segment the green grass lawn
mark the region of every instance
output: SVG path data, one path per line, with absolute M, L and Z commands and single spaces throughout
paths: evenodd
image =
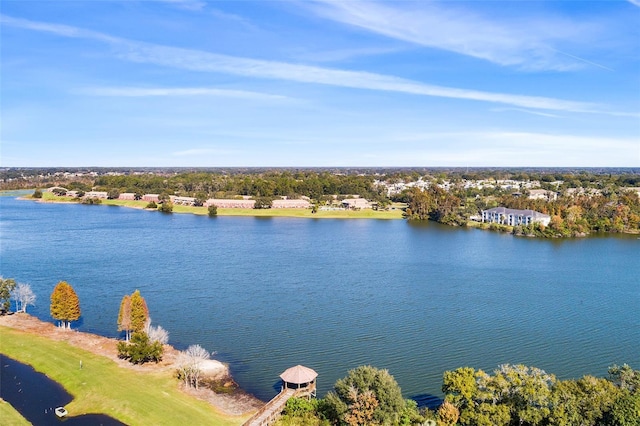
M 2 425 L 7 426 L 15 426 L 30 425 L 30 423 L 25 419 L 8 403 L 4 401 L 0 401 L 0 420 L 2 421 Z
M 0 352 L 21 362 L 28 364 L 63 385 L 66 390 L 74 396 L 74 400 L 66 406 L 70 416 L 92 413 L 104 413 L 130 425 L 154 425 L 173 424 L 196 425 L 241 425 L 249 416 L 239 417 L 226 416 L 218 412 L 209 404 L 191 397 L 179 391 L 177 381 L 170 371 L 156 372 L 140 372 L 120 367 L 112 360 L 80 349 L 63 342 L 56 341 L 4 327 L 0 327 Z M 2 424 L 25 424 L 8 404 L 0 403 L 0 418 L 14 422 Z M 82 359 L 83 369 L 78 368 Z

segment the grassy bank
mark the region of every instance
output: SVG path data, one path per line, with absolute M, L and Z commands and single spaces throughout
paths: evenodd
M 4 426 L 17 426 L 30 425 L 30 423 L 25 419 L 8 403 L 4 401 L 0 401 L 0 418 Z
M 224 416 L 207 403 L 188 396 L 179 391 L 177 381 L 172 375 L 172 371 L 142 372 L 120 367 L 110 359 L 74 347 L 64 342 L 56 341 L 9 328 L 0 326 L 0 352 L 19 361 L 30 365 L 59 383 L 74 396 L 74 400 L 66 406 L 71 416 L 90 413 L 104 413 L 130 425 L 163 424 L 189 424 L 240 425 L 246 418 Z M 3 404 L 0 407 L 0 418 L 16 418 L 16 424 L 20 424 L 19 417 Z M 82 360 L 83 368 L 79 368 L 79 360 Z
M 219 216 L 238 216 L 261 217 L 291 217 L 324 219 L 402 219 L 402 206 L 398 205 L 391 210 L 386 210 L 376 211 L 371 209 L 355 210 L 341 210 L 319 211 L 313 214 L 310 209 L 251 209 L 229 208 L 219 208 L 217 211 Z M 148 203 L 144 201 L 116 200 L 105 200 L 100 203 L 103 205 L 112 205 L 143 209 Z M 202 215 L 207 215 L 209 210 L 205 207 L 194 207 L 190 206 L 174 205 L 173 213 L 186 213 Z M 51 202 L 77 202 L 77 200 L 71 197 L 60 197 L 44 191 L 42 201 Z

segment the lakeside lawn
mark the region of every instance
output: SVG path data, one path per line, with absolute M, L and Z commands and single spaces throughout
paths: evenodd
M 376 211 L 371 209 L 355 210 L 320 210 L 313 214 L 310 209 L 300 209 L 296 208 L 286 209 L 252 209 L 230 208 L 218 208 L 217 212 L 219 216 L 238 216 L 261 217 L 291 217 L 325 219 L 403 219 L 403 209 L 404 205 L 397 204 L 392 206 L 392 210 L 382 210 Z M 149 202 L 143 201 L 121 200 L 114 200 L 102 199 L 100 205 L 110 205 L 144 209 Z M 207 215 L 209 210 L 205 207 L 196 207 L 190 206 L 174 205 L 173 213 L 187 213 L 201 215 Z M 51 193 L 44 192 L 42 200 L 49 202 L 78 202 L 77 199 L 70 197 L 59 197 Z
M 13 408 L 10 404 L 5 401 L 0 401 L 0 419 L 2 419 L 2 424 L 5 426 L 17 426 L 30 425 L 30 423 L 20 415 L 20 413 Z
M 59 383 L 74 396 L 74 400 L 66 406 L 71 416 L 93 413 L 106 414 L 130 425 L 142 425 L 179 424 L 194 425 L 207 424 L 227 426 L 242 424 L 249 416 L 237 417 L 227 416 L 217 412 L 213 406 L 189 396 L 179 391 L 177 380 L 172 375 L 172 371 L 147 371 L 141 372 L 118 366 L 114 361 L 70 345 L 65 342 L 56 341 L 10 328 L 0 326 L 0 352 L 23 363 L 28 364 Z M 6 424 L 29 424 L 8 404 L 0 402 L 0 417 L 11 422 Z M 82 359 L 83 369 L 78 368 Z

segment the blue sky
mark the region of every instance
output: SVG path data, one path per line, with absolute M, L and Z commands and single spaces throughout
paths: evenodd
M 295 166 L 509 166 L 640 167 L 640 0 L 576 1 L 314 1 L 310 0 L 216 1 L 184 0 L 146 1 L 57 1 L 3 0 L 0 7 L 1 65 L 1 166 Z

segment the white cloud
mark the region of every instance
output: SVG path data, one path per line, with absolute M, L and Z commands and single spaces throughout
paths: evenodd
M 349 60 L 353 58 L 367 56 L 376 56 L 395 53 L 402 49 L 386 47 L 371 47 L 368 48 L 339 49 L 326 51 L 315 51 L 306 53 L 302 55 L 298 55 L 299 59 L 315 62 L 333 62 Z
M 76 92 L 86 95 L 112 97 L 156 97 L 179 96 L 206 96 L 225 97 L 256 100 L 279 100 L 292 99 L 285 96 L 250 91 L 209 88 L 158 88 L 136 87 L 93 87 L 81 89 Z
M 628 2 L 636 6 L 640 7 L 640 0 L 628 0 Z
M 407 165 L 486 166 L 534 166 L 565 167 L 569 166 L 588 167 L 613 167 L 617 166 L 632 167 L 640 167 L 640 145 L 638 140 L 627 138 L 590 137 L 567 134 L 554 134 L 523 132 L 466 131 L 462 132 L 419 133 L 400 134 L 387 140 L 402 148 L 382 155 L 388 162 Z
M 500 112 L 513 111 L 520 112 L 528 114 L 541 116 L 546 117 L 554 118 L 558 118 L 562 117 L 560 115 L 537 111 L 529 110 L 521 108 L 492 108 L 491 111 L 496 112 Z
M 0 14 L 0 22 L 22 28 L 53 33 L 61 36 L 94 39 L 107 42 L 113 47 L 118 57 L 124 60 L 141 63 L 147 63 L 193 71 L 223 73 L 256 78 L 273 79 L 327 85 L 357 89 L 384 91 L 416 95 L 488 102 L 509 105 L 523 108 L 573 112 L 594 113 L 638 117 L 640 113 L 633 113 L 609 111 L 602 105 L 554 98 L 482 91 L 433 85 L 392 76 L 362 71 L 353 71 L 231 56 L 201 51 L 127 40 L 67 26 L 46 24 L 7 17 Z
M 449 51 L 507 66 L 516 66 L 523 69 L 564 71 L 583 67 L 585 63 L 594 64 L 583 58 L 559 52 L 554 45 L 560 42 L 578 40 L 584 42 L 592 37 L 596 30 L 595 26 L 584 22 L 549 16 L 538 18 L 529 14 L 524 18 L 499 21 L 489 16 L 484 16 L 468 8 L 468 3 L 450 2 L 443 4 L 435 1 L 417 2 L 401 2 L 401 7 L 396 7 L 396 3 L 383 3 L 372 1 L 339 1 L 317 0 L 313 2 L 301 2 L 300 4 L 322 17 L 397 39 L 423 46 Z

